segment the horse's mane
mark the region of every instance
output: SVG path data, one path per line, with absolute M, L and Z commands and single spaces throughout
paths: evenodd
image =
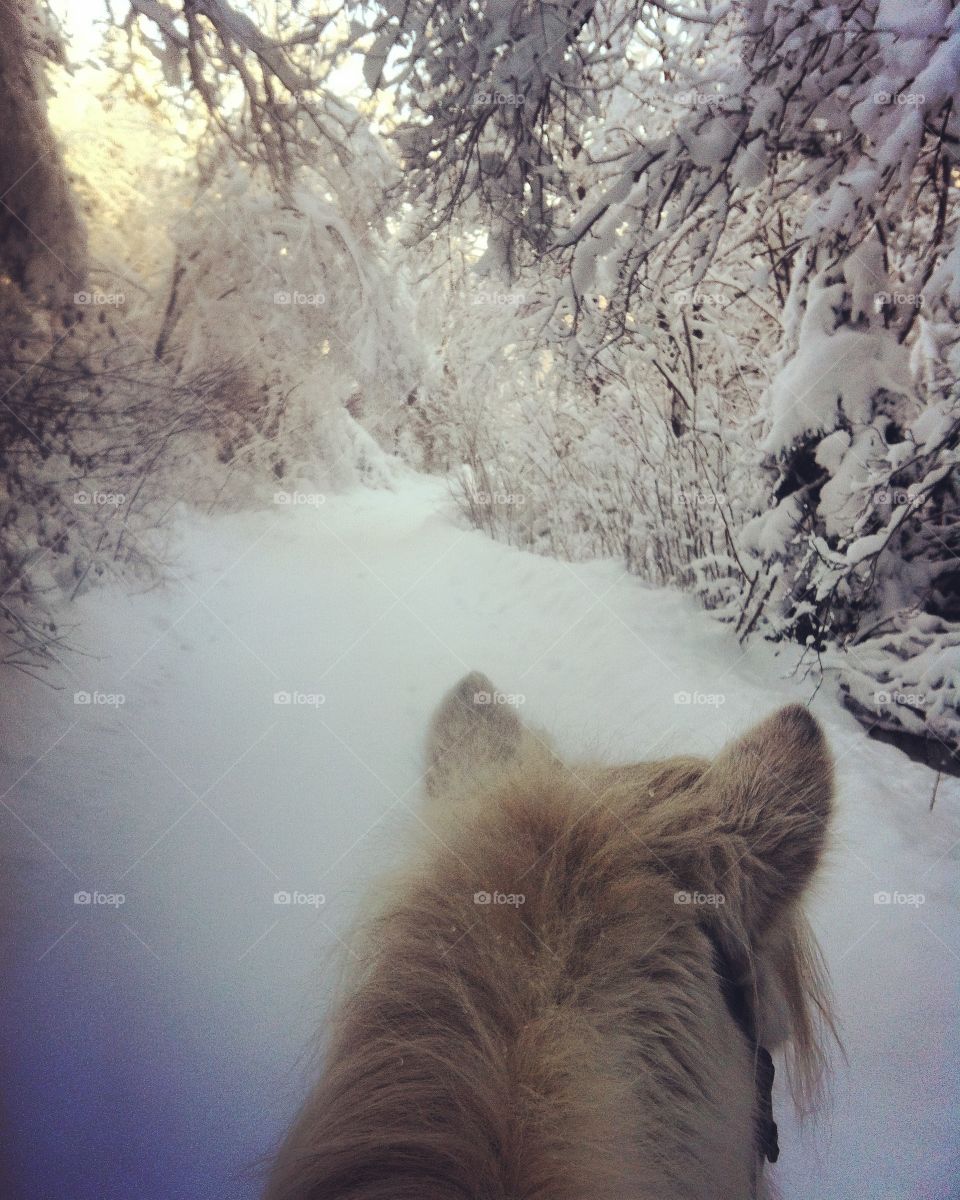
M 716 914 L 716 926 L 746 978 L 758 984 L 753 998 L 762 1011 L 765 999 L 761 985 L 766 980 L 786 1005 L 785 1054 L 790 1095 L 801 1115 L 812 1113 L 822 1098 L 830 1044 L 842 1048 L 834 1017 L 831 991 L 822 952 L 802 908 L 795 902 L 783 906 L 759 939 L 748 930 L 741 915 L 750 909 L 757 878 L 765 872 L 761 843 L 745 838 L 742 828 L 731 827 L 724 811 L 703 806 L 702 793 L 708 762 L 698 758 L 677 758 L 668 761 L 602 771 L 602 776 L 610 782 L 603 795 L 603 803 L 636 814 L 635 834 L 656 850 L 665 866 L 682 861 L 698 878 L 703 892 L 723 893 L 726 901 Z M 776 810 L 764 812 L 764 841 L 775 842 L 783 836 L 776 827 Z
M 736 888 L 744 886 L 737 863 L 748 851 L 717 815 L 714 829 L 688 819 L 707 764 L 697 759 L 573 773 L 548 756 L 533 754 L 515 765 L 478 804 L 460 804 L 455 819 L 438 825 L 431 847 L 391 891 L 356 943 L 359 962 L 328 1025 L 323 1075 L 277 1158 L 267 1195 L 272 1200 L 566 1200 L 622 1200 L 625 1172 L 663 1198 L 674 1195 L 662 1183 L 684 1167 L 682 1147 L 704 1121 L 704 1095 L 716 1094 L 715 1065 L 701 1035 L 713 1012 L 710 955 L 693 911 L 673 903 L 673 888 L 685 885 L 672 866 L 686 856 L 698 861 L 703 881 L 732 894 L 715 915 L 719 933 L 757 981 L 772 970 L 789 1010 L 790 1082 L 804 1106 L 816 1093 L 824 1062 L 823 1030 L 833 1028 L 819 953 L 804 918 L 794 904 L 782 912 L 762 947 L 755 946 L 738 917 Z M 637 1086 L 664 1099 L 637 1115 Z M 476 893 L 513 895 L 513 903 L 477 903 Z M 650 1137 L 637 1138 L 638 1119 Z

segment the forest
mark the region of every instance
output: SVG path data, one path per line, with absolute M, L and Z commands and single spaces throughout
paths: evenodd
M 175 496 L 199 507 L 253 505 L 282 489 L 384 484 L 395 461 L 449 479 L 467 519 L 499 540 L 568 561 L 614 556 L 645 582 L 687 591 L 743 641 L 760 638 L 801 647 L 796 670 L 826 680 L 870 729 L 905 735 L 947 765 L 960 731 L 958 712 L 958 218 L 957 9 L 945 3 L 559 3 L 347 3 L 318 14 L 301 5 L 231 5 L 223 1 L 52 6 L 18 1 L 3 7 L 0 96 L 7 132 L 1 179 L 3 495 L 1 535 L 3 662 L 36 672 L 70 647 L 63 601 L 109 577 L 163 575 L 162 532 Z
M 0 1070 L 0 1196 L 17 1200 L 952 1200 L 960 1194 L 960 903 L 960 2 L 956 0 L 0 0 Z M 389 956 L 372 954 L 358 927 L 401 876 L 413 887 Z M 371 1003 L 337 1007 L 343 976 L 381 980 Z

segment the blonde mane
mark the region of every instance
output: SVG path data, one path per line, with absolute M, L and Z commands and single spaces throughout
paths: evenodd
M 791 1084 L 802 1106 L 811 1104 L 823 1073 L 823 1033 L 833 1028 L 819 952 L 797 904 L 796 887 L 773 874 L 766 848 L 822 840 L 822 831 L 791 806 L 791 829 L 749 829 L 749 809 L 733 818 L 718 796 L 731 784 L 702 759 L 679 759 L 624 768 L 568 768 L 523 739 L 473 773 L 477 787 L 463 787 L 452 769 L 434 776 L 436 798 L 427 815 L 437 835 L 361 935 L 359 960 L 328 1026 L 323 1074 L 277 1158 L 266 1195 L 271 1200 L 629 1200 L 722 1196 L 715 1179 L 743 1175 L 744 1147 L 729 1144 L 731 1126 L 750 1133 L 755 1116 L 749 1056 L 732 1032 L 717 985 L 706 921 L 753 998 L 762 1037 L 788 1040 Z M 709 910 L 679 900 L 690 887 L 724 899 Z M 798 851 L 786 870 L 807 870 Z

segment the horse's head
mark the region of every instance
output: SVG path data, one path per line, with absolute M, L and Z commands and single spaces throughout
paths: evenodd
M 809 1096 L 822 1065 L 816 1029 L 828 1016 L 815 947 L 797 905 L 823 852 L 831 810 L 832 766 L 820 727 L 801 706 L 786 707 L 729 744 L 713 761 L 684 758 L 621 767 L 565 765 L 484 676 L 473 674 L 448 693 L 431 723 L 427 768 L 429 847 L 368 934 L 361 971 L 332 1022 L 325 1074 L 281 1154 L 270 1195 L 283 1200 L 678 1200 L 742 1200 L 762 1194 L 762 1165 L 778 1155 L 771 1103 L 772 1052 L 784 1044 L 795 1093 Z
M 726 1147 L 740 1097 L 752 1096 L 752 1171 L 779 1154 L 772 1108 L 773 1051 L 783 1047 L 794 1098 L 805 1108 L 815 1097 L 823 1067 L 820 1031 L 833 1030 L 819 953 L 798 904 L 823 854 L 832 807 L 833 777 L 831 757 L 819 725 L 803 706 L 786 706 L 729 744 L 713 761 L 683 758 L 613 768 L 562 764 L 544 738 L 524 726 L 516 711 L 486 677 L 475 673 L 464 678 L 444 699 L 433 719 L 428 746 L 428 796 L 456 822 L 470 806 L 509 805 L 510 790 L 519 788 L 525 805 L 538 808 L 530 790 L 568 792 L 574 825 L 539 866 L 554 871 L 565 852 L 572 891 L 607 879 L 594 895 L 599 909 L 612 902 L 612 890 L 625 910 L 645 908 L 652 945 L 623 946 L 621 986 L 643 992 L 644 977 L 667 979 L 682 990 L 700 990 L 700 1004 L 682 996 L 674 1011 L 655 1015 L 655 996 L 647 1008 L 657 1032 L 639 1056 L 660 1080 L 670 1074 L 670 1054 L 681 1057 L 698 1044 L 723 1066 L 718 1080 L 705 1075 L 703 1094 L 695 1099 L 689 1151 L 703 1133 L 713 1131 Z M 678 1013 L 701 1028 L 682 1027 L 673 1041 L 665 1033 Z M 523 874 L 528 892 L 537 890 L 537 866 Z M 669 1004 L 671 988 L 663 987 L 660 997 Z M 595 927 L 604 925 L 604 912 L 597 911 Z M 599 837 L 600 847 L 586 845 L 592 835 Z M 639 1020 L 634 1041 L 644 1040 Z

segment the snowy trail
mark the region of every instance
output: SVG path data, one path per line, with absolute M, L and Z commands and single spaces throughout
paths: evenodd
M 522 715 L 553 733 L 564 752 L 626 759 L 717 750 L 727 738 L 781 702 L 808 698 L 813 686 L 788 679 L 766 646 L 740 647 L 685 596 L 646 589 L 614 563 L 566 565 L 508 549 L 456 524 L 438 485 L 413 481 L 397 493 L 356 491 L 320 506 L 182 522 L 179 549 L 183 577 L 165 591 L 133 596 L 107 588 L 77 602 L 90 658 L 74 661 L 57 694 L 23 677 L 9 684 L 0 765 L 0 831 L 7 901 L 17 922 L 5 945 L 5 1002 L 15 1035 L 7 1057 L 3 1140 L 13 1140 L 11 1195 L 37 1200 L 234 1200 L 257 1195 L 256 1166 L 298 1103 L 308 1068 L 306 1054 L 358 895 L 414 829 L 424 727 L 441 692 L 466 670 L 480 667 L 506 692 L 523 694 Z M 944 780 L 930 815 L 931 773 L 873 741 L 823 692 L 814 701 L 839 761 L 840 813 L 833 852 L 810 909 L 832 969 L 850 1064 L 834 1077 L 834 1106 L 817 1124 L 798 1131 L 780 1100 L 782 1160 L 775 1170 L 786 1200 L 948 1200 L 956 1195 L 960 1086 L 957 984 L 960 953 L 955 886 L 960 818 L 958 781 Z M 875 904 L 879 891 L 924 895 L 924 904 Z M 324 904 L 275 904 L 275 892 L 324 895 Z M 74 704 L 75 691 L 123 697 L 123 703 Z M 324 695 L 323 703 L 274 703 L 277 692 Z M 124 897 L 122 902 L 74 903 L 77 891 Z M 676 703 L 676 693 L 699 693 L 700 703 Z

